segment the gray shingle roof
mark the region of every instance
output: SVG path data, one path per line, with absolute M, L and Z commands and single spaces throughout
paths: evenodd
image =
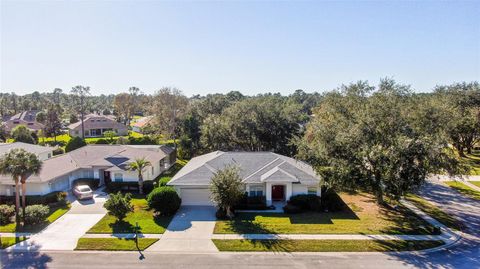
M 126 145 L 88 145 L 65 154 L 53 157 L 44 161 L 41 172 L 37 175 L 30 176 L 28 180 L 32 182 L 45 182 L 74 171 L 81 168 L 105 167 L 111 170 L 126 170 L 128 163 L 137 158 L 145 158 L 153 164 L 167 156 L 159 145 L 146 146 L 139 148 Z M 13 181 L 9 175 L 0 175 L 0 182 L 8 182 Z
M 174 176 L 168 185 L 189 185 L 206 186 L 210 184 L 210 181 L 215 172 L 222 169 L 228 165 L 237 165 L 240 169 L 240 175 L 245 183 L 284 182 L 297 182 L 310 185 L 318 184 L 320 179 L 316 174 L 311 166 L 307 164 L 288 157 L 270 152 L 228 152 L 217 151 L 194 158 Z
M 47 152 L 51 152 L 54 148 L 25 143 L 21 142 L 13 142 L 15 143 L 10 143 L 0 144 L 0 156 L 10 151 L 11 149 L 20 148 L 32 153 L 37 154 L 39 154 Z

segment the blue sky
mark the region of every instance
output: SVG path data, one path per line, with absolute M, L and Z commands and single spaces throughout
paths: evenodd
M 164 86 L 177 87 L 188 95 L 238 90 L 246 94 L 269 92 L 291 93 L 296 89 L 303 89 L 308 92 L 330 90 L 344 83 L 360 80 L 367 80 L 375 84 L 383 77 L 392 77 L 400 82 L 409 84 L 417 91 L 430 91 L 435 85 L 480 79 L 480 1 L 454 1 L 450 2 L 430 1 L 383 1 L 301 2 L 295 1 L 273 2 L 170 2 L 148 1 L 1 1 L 1 38 L 0 91 L 22 94 L 33 91 L 51 91 L 56 87 L 69 91 L 74 85 L 89 85 L 94 94 L 122 92 L 135 85 L 148 94 Z

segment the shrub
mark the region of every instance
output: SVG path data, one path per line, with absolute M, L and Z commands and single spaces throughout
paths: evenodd
M 116 142 L 116 144 L 126 145 L 129 144 L 129 139 L 124 137 L 119 137 Z
M 131 195 L 132 194 L 128 193 L 124 195 L 120 192 L 116 193 L 118 194 L 111 194 L 109 199 L 105 202 L 104 206 L 107 210 L 109 214 L 115 216 L 118 220 L 122 220 L 126 217 L 127 213 L 131 212 L 133 211 L 133 207 L 130 203 L 131 199 Z
M 300 207 L 290 204 L 292 203 L 286 203 L 288 204 L 283 207 L 284 213 L 291 214 L 297 214 L 302 212 L 303 211 Z
M 26 207 L 25 212 L 24 221 L 26 225 L 33 225 L 41 223 L 45 221 L 49 214 L 49 207 L 44 205 L 31 205 Z
M 53 154 L 54 156 L 64 154 L 64 150 L 61 148 L 57 148 L 53 150 Z
M 11 222 L 11 218 L 14 216 L 15 210 L 14 206 L 11 206 L 3 204 L 1 205 L 0 206 L 0 224 L 2 225 L 7 224 Z
M 106 185 L 107 189 L 109 192 L 128 191 L 133 191 L 138 192 L 138 182 L 107 182 Z
M 147 199 L 149 207 L 160 213 L 162 215 L 171 215 L 175 214 L 178 209 L 179 209 L 181 204 L 181 200 L 174 188 L 164 186 L 156 188 L 148 195 Z
M 266 197 L 264 196 L 249 196 L 246 192 L 235 207 L 235 209 L 244 210 L 263 210 L 268 209 L 267 205 L 266 204 Z
M 226 214 L 225 210 L 221 209 L 217 209 L 216 214 L 216 218 L 220 220 L 224 220 L 228 219 Z
M 69 152 L 82 147 L 86 145 L 86 143 L 82 138 L 78 137 L 74 137 L 69 141 L 68 142 L 65 147 L 65 152 Z
M 132 136 L 128 136 L 129 144 L 136 145 L 157 145 L 158 143 L 155 139 L 149 136 L 145 136 L 136 138 Z
M 143 193 L 145 194 L 149 194 L 156 186 L 156 182 L 155 182 L 152 180 L 147 180 L 149 181 L 144 181 L 143 184 Z
M 312 194 L 299 194 L 301 195 L 296 195 L 291 197 L 289 201 L 290 204 L 299 208 L 302 210 L 309 211 L 320 211 L 321 209 L 321 201 L 319 196 Z
M 171 177 L 161 177 L 159 181 L 159 186 L 166 186 L 167 184 L 171 179 Z
M 110 144 L 109 141 L 105 140 L 107 139 L 101 138 L 99 139 L 94 143 L 97 144 Z

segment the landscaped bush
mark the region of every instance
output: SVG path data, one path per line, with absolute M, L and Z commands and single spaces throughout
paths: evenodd
M 308 211 L 320 211 L 321 209 L 321 202 L 320 198 L 316 195 L 312 194 L 301 194 L 299 195 L 295 195 L 291 197 L 288 203 L 301 209 L 301 210 Z
M 2 225 L 7 224 L 11 222 L 11 218 L 13 217 L 15 213 L 15 209 L 14 206 L 3 204 L 1 205 L 0 206 L 0 225 Z
M 249 197 L 247 193 L 245 193 L 239 202 L 234 208 L 234 209 L 239 210 L 264 210 L 268 209 L 267 205 L 266 204 L 266 197 L 264 196 L 250 196 Z
M 57 191 L 58 192 L 54 192 L 44 195 L 30 195 L 26 196 L 26 202 L 28 205 L 41 204 L 42 204 L 46 205 L 58 202 L 58 198 L 57 196 L 59 192 Z M 1 204 L 14 204 L 15 202 L 15 196 L 0 196 L 0 200 Z
M 144 181 L 143 184 L 143 193 L 145 194 L 149 194 L 156 186 L 156 182 L 152 180 L 147 180 L 149 181 Z
M 128 136 L 129 144 L 134 145 L 157 145 L 158 143 L 156 139 L 149 136 L 138 137 Z
M 147 199 L 149 207 L 153 209 L 162 215 L 171 215 L 175 214 L 178 209 L 179 209 L 181 204 L 181 200 L 174 188 L 164 186 L 156 188 L 148 195 Z
M 217 209 L 216 214 L 216 218 L 219 220 L 226 220 L 228 219 L 226 214 L 225 210 L 221 209 Z
M 42 205 L 31 205 L 26 207 L 25 212 L 24 220 L 26 225 L 33 225 L 41 223 L 48 217 L 50 211 L 48 206 Z
M 65 152 L 69 152 L 82 147 L 87 145 L 86 144 L 86 143 L 82 138 L 78 137 L 74 137 L 69 141 L 68 142 L 65 147 Z
M 116 193 L 118 194 L 110 194 L 110 198 L 105 202 L 104 206 L 107 210 L 109 214 L 114 216 L 119 220 L 123 220 L 126 216 L 126 214 L 133 211 L 133 207 L 130 202 L 131 200 L 131 195 L 132 194 L 128 193 L 124 195 L 120 192 Z
M 83 185 L 88 185 L 92 190 L 96 190 L 98 188 L 100 181 L 99 179 L 89 178 L 81 178 L 77 179 L 72 182 L 72 186 Z
M 105 140 L 107 139 L 101 138 L 99 139 L 94 143 L 97 144 L 110 144 L 109 141 Z
M 289 203 L 283 207 L 283 209 L 284 213 L 289 214 L 295 214 L 303 212 L 303 211 L 300 207 L 293 205 Z
M 171 179 L 171 177 L 167 176 L 162 177 L 160 178 L 158 183 L 160 187 L 161 186 L 166 186 L 167 184 Z
M 64 154 L 64 150 L 61 148 L 57 148 L 53 150 L 53 154 L 54 156 Z
M 107 182 L 106 185 L 108 191 L 111 192 L 126 191 L 130 192 L 133 191 L 138 192 L 139 187 L 138 186 L 138 182 Z

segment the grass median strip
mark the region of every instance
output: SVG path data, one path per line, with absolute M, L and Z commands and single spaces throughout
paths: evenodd
M 424 199 L 417 195 L 410 194 L 405 197 L 405 199 L 430 216 L 434 218 L 443 224 L 450 228 L 457 230 L 462 230 L 464 226 L 463 226 L 462 222 L 458 220 L 454 217 L 441 210 L 441 209 Z
M 23 241 L 27 239 L 25 236 L 20 236 L 22 237 L 0 237 L 0 249 L 4 249 L 11 246 Z
M 434 240 L 430 241 L 387 240 L 300 240 L 223 240 L 213 239 L 212 241 L 220 251 L 237 251 L 241 252 L 256 251 L 293 252 L 374 252 L 397 251 L 408 251 L 428 249 L 440 246 L 444 244 L 443 242 Z
M 473 189 L 469 186 L 464 184 L 464 183 L 457 181 L 445 181 L 444 183 L 456 190 L 462 194 L 473 199 L 480 200 L 480 192 Z
M 155 238 L 138 238 L 138 249 L 134 239 L 112 238 L 80 238 L 77 243 L 75 250 L 95 250 L 118 251 L 131 251 L 144 250 L 157 241 L 159 240 Z

